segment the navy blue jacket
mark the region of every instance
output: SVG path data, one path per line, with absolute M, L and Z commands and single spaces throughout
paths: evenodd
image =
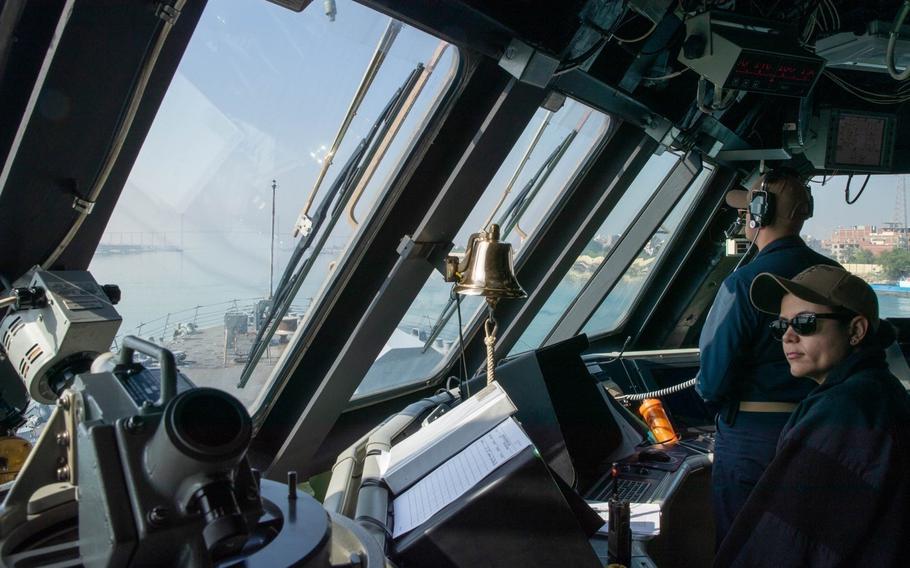
M 782 431 L 775 457 L 736 519 L 715 559 L 715 566 L 823 567 L 846 566 L 906 566 L 910 559 L 910 398 L 901 383 L 889 372 L 881 348 L 865 348 L 844 359 L 797 408 Z
M 749 297 L 749 289 L 753 280 L 759 273 L 768 272 L 790 279 L 808 267 L 819 264 L 838 265 L 836 262 L 812 250 L 797 236 L 787 236 L 774 241 L 763 248 L 752 261 L 730 274 L 724 281 L 710 310 L 700 336 L 700 372 L 696 388 L 704 400 L 720 404 L 741 401 L 800 402 L 814 387 L 816 383 L 804 378 L 794 378 L 791 374 L 780 343 L 772 338 L 768 326 L 774 317 L 760 312 L 752 306 Z

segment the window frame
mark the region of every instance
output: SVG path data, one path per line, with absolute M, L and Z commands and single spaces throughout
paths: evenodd
M 739 180 L 737 171 L 727 166 L 714 162 L 714 172 L 703 193 L 683 223 L 683 228 L 678 241 L 673 244 L 667 261 L 656 269 L 654 279 L 631 312 L 623 326 L 611 332 L 589 336 L 593 351 L 606 352 L 619 350 L 623 342 L 621 332 L 630 327 L 636 330 L 632 340 L 633 347 L 643 337 L 650 337 L 653 332 L 654 320 L 663 308 L 663 302 L 671 290 L 680 287 L 678 279 L 691 261 L 696 251 L 707 235 L 716 229 L 719 215 L 726 206 L 724 199 L 727 192 L 735 187 Z M 672 349 L 692 347 L 693 344 L 673 344 Z M 684 300 L 689 310 L 694 296 Z M 710 304 L 702 307 L 706 312 Z M 722 223 L 725 227 L 729 222 Z
M 493 176 L 492 170 L 505 156 L 546 94 L 541 89 L 515 81 L 493 62 L 464 51 L 461 55 L 469 67 L 462 84 L 452 92 L 451 104 L 433 114 L 433 126 L 423 132 L 409 160 L 402 167 L 387 200 L 375 210 L 358 248 L 336 269 L 344 272 L 335 282 L 344 281 L 339 294 L 333 294 L 315 334 L 309 334 L 295 358 L 293 370 L 284 377 L 284 388 L 273 400 L 255 434 L 253 447 L 261 455 L 274 455 L 270 470 L 306 469 L 390 333 L 434 267 L 445 246 L 467 218 L 471 204 Z M 402 224 L 402 219 L 417 224 L 413 230 Z
M 517 277 L 529 293 L 528 299 L 518 302 L 503 302 L 496 308 L 500 331 L 496 346 L 496 358 L 504 357 L 549 298 L 578 256 L 632 184 L 658 148 L 658 143 L 637 125 L 623 121 L 612 115 L 614 121 L 613 128 L 569 192 L 561 210 L 554 211 L 544 228 L 531 236 L 534 241 L 526 244 L 526 249 L 534 251 L 526 263 L 517 271 Z M 486 356 L 480 325 L 475 325 L 465 337 L 465 355 L 469 368 L 479 368 Z M 578 211 L 585 211 L 584 217 L 579 219 Z
M 599 330 L 595 332 L 584 331 L 584 329 L 599 309 L 608 298 L 609 294 L 605 295 L 599 305 L 590 315 L 581 330 L 591 338 L 598 338 L 614 334 L 619 330 L 623 329 L 646 295 L 646 289 L 651 285 L 652 281 L 669 261 L 669 253 L 683 237 L 683 230 L 689 220 L 698 208 L 700 202 L 706 194 L 717 173 L 717 167 L 713 167 L 704 182 L 693 197 L 691 202 L 683 213 L 678 226 L 664 245 L 662 250 L 668 252 L 658 257 L 653 268 L 642 283 L 640 289 L 636 294 L 625 313 L 616 322 L 611 328 Z M 665 224 L 667 218 L 674 213 L 675 205 L 661 221 L 661 225 Z M 680 199 L 685 198 L 686 194 L 691 188 L 691 183 Z M 691 182 L 694 183 L 702 173 L 700 171 Z M 641 246 L 638 254 L 639 256 L 645 245 Z M 622 276 L 629 270 L 628 266 Z M 618 280 L 613 289 L 619 284 Z M 702 170 L 704 173 L 704 164 Z
M 603 114 L 607 125 L 582 158 L 565 185 L 556 193 L 552 205 L 529 236 L 528 240 L 515 257 L 514 262 L 516 273 L 520 272 L 522 267 L 532 259 L 533 252 L 539 242 L 537 235 L 548 228 L 554 221 L 554 217 L 564 209 L 574 190 L 590 168 L 592 161 L 597 159 L 616 131 L 621 121 L 614 115 L 592 106 L 586 102 L 577 99 L 576 102 Z M 346 407 L 345 412 L 376 404 L 430 387 L 442 384 L 460 364 L 461 349 L 456 345 L 434 373 L 407 383 L 351 399 Z M 486 317 L 484 306 L 482 305 L 470 314 L 462 312 L 465 344 L 468 348 L 468 338 L 477 334 L 482 327 Z M 469 362 L 468 369 L 473 368 Z
M 701 155 L 696 151 L 691 151 L 677 162 L 666 175 L 657 189 L 595 272 L 557 323 L 552 328 L 539 347 L 544 347 L 577 335 L 625 273 L 646 243 L 702 171 Z

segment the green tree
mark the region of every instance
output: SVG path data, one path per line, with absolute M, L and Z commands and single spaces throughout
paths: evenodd
M 870 251 L 860 248 L 856 248 L 849 253 L 846 259 L 846 263 L 869 264 L 875 262 L 875 255 Z
M 879 256 L 879 261 L 883 268 L 884 273 L 886 277 L 894 280 L 898 279 L 907 274 L 910 274 L 910 251 L 902 249 L 891 249 L 893 250 L 882 252 Z

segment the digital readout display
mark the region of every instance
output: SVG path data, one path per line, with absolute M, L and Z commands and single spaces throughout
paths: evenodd
M 743 51 L 735 63 L 724 85 L 725 88 L 792 96 L 804 96 L 808 94 L 821 71 L 822 63 L 818 61 L 751 51 Z

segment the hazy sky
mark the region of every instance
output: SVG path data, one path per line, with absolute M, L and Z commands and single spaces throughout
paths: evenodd
M 825 239 L 829 237 L 833 229 L 839 226 L 868 225 L 882 226 L 889 222 L 903 222 L 903 212 L 895 219 L 897 189 L 900 185 L 902 176 L 898 175 L 873 175 L 864 192 L 853 205 L 846 205 L 844 191 L 847 179 L 846 175 L 829 179 L 824 186 L 817 183 L 811 184 L 815 205 L 815 212 L 813 218 L 809 219 L 804 227 L 803 233 L 819 239 Z M 854 198 L 865 180 L 866 176 L 854 176 L 850 189 L 850 198 Z

